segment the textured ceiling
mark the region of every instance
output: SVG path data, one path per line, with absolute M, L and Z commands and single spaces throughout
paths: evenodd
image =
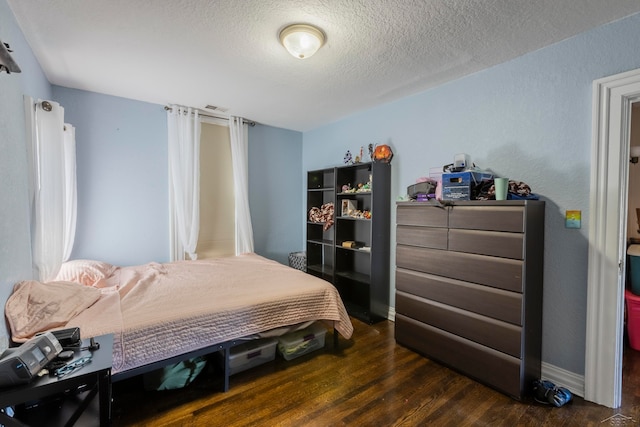
M 640 11 L 640 0 L 624 0 L 278 0 L 7 0 L 47 77 L 52 84 L 161 104 L 175 103 L 200 108 L 210 104 L 228 108 L 228 112 L 276 127 L 306 131 L 365 109 L 403 97 L 506 61 L 595 27 Z M 314 57 L 299 61 L 289 55 L 278 42 L 278 31 L 290 23 L 311 23 L 323 29 L 327 36 L 327 43 Z

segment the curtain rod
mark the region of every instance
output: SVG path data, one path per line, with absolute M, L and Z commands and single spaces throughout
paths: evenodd
M 211 115 L 206 113 L 199 109 L 197 109 L 200 116 L 202 116 L 219 119 L 226 120 L 228 121 L 229 119 L 228 117 Z M 252 127 L 256 125 L 256 121 L 252 121 L 242 118 L 243 124 L 246 124 Z M 169 106 L 164 106 L 164 110 L 170 111 L 173 109 Z
M 51 112 L 52 110 L 52 106 L 50 102 L 45 100 L 43 101 L 41 101 L 40 104 L 42 108 L 45 112 Z M 67 128 L 66 124 L 63 124 L 63 131 L 65 131 L 68 129 Z M 34 112 L 36 110 L 38 102 L 34 103 Z

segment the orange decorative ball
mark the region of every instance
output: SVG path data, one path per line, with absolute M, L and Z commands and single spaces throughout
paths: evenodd
M 373 157 L 374 162 L 390 163 L 393 156 L 393 152 L 389 146 L 385 144 L 386 145 L 377 145 L 374 150 Z

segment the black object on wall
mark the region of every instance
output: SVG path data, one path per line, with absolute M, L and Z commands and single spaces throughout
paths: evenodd
M 10 54 L 11 52 L 9 44 L 0 41 L 0 72 L 4 71 L 8 74 L 12 73 L 19 73 L 22 71 Z

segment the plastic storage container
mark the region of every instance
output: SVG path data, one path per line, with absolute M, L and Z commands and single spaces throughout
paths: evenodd
M 629 338 L 629 345 L 635 350 L 640 350 L 640 296 L 634 294 L 627 289 L 625 292 L 625 299 L 627 307 L 627 330 Z
M 302 330 L 286 334 L 278 338 L 278 351 L 284 359 L 288 361 L 309 353 L 316 350 L 324 347 L 325 341 L 326 329 L 317 322 Z
M 627 255 L 629 256 L 630 274 L 631 278 L 630 282 L 631 286 L 631 290 L 635 295 L 640 295 L 640 245 L 630 245 L 627 250 Z
M 466 172 L 444 173 L 442 176 L 442 200 L 474 200 L 476 195 L 476 188 L 484 181 L 492 179 L 492 174 L 468 171 Z
M 274 360 L 276 347 L 278 340 L 271 338 L 266 339 L 252 340 L 229 349 L 229 357 L 230 375 L 232 375 Z

